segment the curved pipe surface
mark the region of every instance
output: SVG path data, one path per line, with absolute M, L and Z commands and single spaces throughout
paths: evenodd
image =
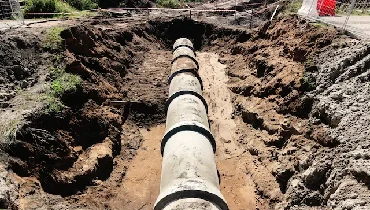
M 171 75 L 169 79 L 170 83 L 169 92 L 169 98 L 166 104 L 166 111 L 167 115 L 166 124 L 166 133 L 162 140 L 161 147 L 161 152 L 163 157 L 161 182 L 159 195 L 154 210 L 196 209 L 201 210 L 228 210 L 228 207 L 219 189 L 219 178 L 214 157 L 216 147 L 216 143 L 211 132 L 210 133 L 207 111 L 208 107 L 206 102 L 202 95 L 202 82 L 197 72 L 198 66 L 192 44 L 190 40 L 182 38 L 175 42 L 174 47 Z
M 173 46 L 173 49 L 174 51 L 181 46 L 184 46 L 190 48 L 191 50 L 195 50 L 194 49 L 192 42 L 188 39 L 184 38 L 180 38 L 176 40 Z

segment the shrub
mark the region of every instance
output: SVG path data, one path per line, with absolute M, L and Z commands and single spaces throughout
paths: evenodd
M 180 2 L 177 0 L 158 0 L 156 1 L 158 5 L 160 5 L 164 7 L 172 8 L 176 8 L 180 7 Z
M 67 13 L 75 11 L 75 9 L 68 4 L 64 2 L 61 0 L 26 0 L 24 10 L 25 13 Z
M 73 92 L 77 90 L 78 86 L 81 84 L 82 80 L 78 75 L 74 75 L 69 73 L 63 73 L 62 75 L 53 81 L 51 85 L 51 89 L 52 95 L 54 95 L 56 97 L 60 97 L 65 93 L 69 92 Z
M 94 0 L 66 0 L 66 2 L 70 4 L 73 7 L 79 10 L 85 10 L 94 9 L 98 7 L 98 5 L 96 1 Z
M 156 0 L 156 3 L 161 6 L 171 8 L 178 8 L 182 6 L 183 5 L 179 2 L 187 3 L 185 2 L 202 2 L 202 0 L 180 0 L 182 1 L 178 0 Z
M 62 48 L 63 39 L 60 37 L 60 33 L 65 29 L 62 27 L 53 27 L 47 31 L 47 33 L 44 39 L 42 44 L 44 48 L 51 50 L 57 50 Z

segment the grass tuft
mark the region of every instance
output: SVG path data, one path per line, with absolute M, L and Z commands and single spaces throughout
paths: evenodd
M 14 120 L 11 120 L 6 124 L 0 127 L 0 137 L 4 140 L 1 142 L 10 142 L 16 139 L 16 135 L 17 131 L 21 125 L 21 121 L 16 119 L 12 119 Z
M 25 3 L 24 12 L 27 13 L 68 13 L 76 11 L 73 7 L 61 0 L 26 0 Z
M 158 0 L 155 2 L 159 5 L 163 7 L 172 8 L 178 8 L 184 5 L 181 4 L 188 2 L 202 2 L 202 0 Z
M 60 35 L 60 33 L 65 29 L 62 27 L 53 27 L 47 31 L 47 33 L 43 41 L 43 47 L 50 50 L 58 50 L 62 48 L 63 44 L 63 40 Z
M 79 76 L 68 73 L 62 73 L 62 75 L 55 79 L 51 84 L 51 93 L 56 97 L 60 97 L 64 94 L 68 92 L 68 93 L 75 92 L 80 84 L 81 84 L 82 79 Z

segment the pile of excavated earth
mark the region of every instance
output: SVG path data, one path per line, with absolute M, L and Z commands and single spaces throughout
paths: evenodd
M 0 209 L 152 209 L 159 192 L 161 165 L 160 142 L 165 130 L 165 105 L 168 95 L 168 78 L 171 66 L 172 46 L 175 40 L 183 36 L 193 41 L 200 67 L 199 73 L 203 81 L 205 99 L 209 105 L 209 119 L 217 144 L 216 160 L 221 179 L 221 190 L 231 210 L 268 209 L 370 209 L 370 45 L 362 41 L 350 38 L 331 27 L 310 23 L 296 16 L 285 16 L 263 24 L 251 30 L 236 26 L 222 26 L 184 18 L 174 19 L 137 20 L 133 21 L 94 19 L 65 27 L 60 34 L 63 46 L 59 49 L 45 48 L 43 43 L 48 29 L 41 27 L 22 28 L 1 32 L 0 39 L 0 135 Z M 50 101 L 46 96 L 53 80 L 50 69 L 57 65 L 62 66 L 67 73 L 78 76 L 81 80 L 77 88 L 60 94 L 61 109 L 47 111 Z

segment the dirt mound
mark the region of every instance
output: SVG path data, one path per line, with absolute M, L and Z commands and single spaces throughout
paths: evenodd
M 34 176 L 39 179 L 44 190 L 49 193 L 65 195 L 71 195 L 91 184 L 94 179 L 107 179 L 113 169 L 113 158 L 121 152 L 121 139 L 122 125 L 126 120 L 141 121 L 148 125 L 164 119 L 163 111 L 166 95 L 165 86 L 160 87 L 150 78 L 159 76 L 134 66 L 143 64 L 144 52 L 161 47 L 152 45 L 153 40 L 139 29 L 131 28 L 130 32 L 126 31 L 103 32 L 93 27 L 77 26 L 62 32 L 62 36 L 65 40 L 66 52 L 66 71 L 81 76 L 83 80 L 83 84 L 76 92 L 64 94 L 61 98 L 67 109 L 55 115 L 45 114 L 31 116 L 28 124 L 24 125 L 17 133 L 17 139 L 6 146 L 6 150 L 15 158 L 11 163 L 11 167 L 20 176 Z M 125 107 L 117 108 L 110 106 L 110 101 L 118 101 L 126 102 Z M 166 67 L 162 67 L 164 71 L 161 81 L 165 78 Z
M 40 44 L 40 40 L 37 36 L 33 35 L 25 34 L 24 36 L 20 36 L 19 35 L 7 36 L 1 36 L 0 41 L 0 54 L 1 58 L 0 65 L 0 108 L 4 108 L 8 106 L 6 102 L 15 96 L 18 90 L 27 88 L 33 85 L 37 82 L 36 68 L 39 66 L 44 65 L 42 59 L 42 52 Z
M 228 73 L 231 78 L 230 90 L 235 93 L 235 112 L 247 126 L 239 128 L 243 135 L 240 141 L 255 158 L 257 171 L 251 167 L 247 167 L 262 196 L 269 198 L 271 207 L 288 209 L 297 205 L 337 207 L 356 206 L 361 202 L 368 206 L 369 201 L 365 198 L 368 194 L 366 178 L 368 173 L 366 167 L 351 168 L 363 160 L 361 154 L 358 161 L 352 160 L 352 153 L 363 154 L 363 148 L 367 148 L 363 134 L 353 135 L 354 130 L 350 129 L 355 125 L 357 131 L 365 129 L 366 118 L 359 110 L 369 109 L 364 103 L 366 96 L 357 95 L 355 89 L 366 88 L 367 68 L 368 58 L 367 54 L 368 46 L 341 36 L 333 29 L 316 25 L 311 25 L 295 17 L 281 19 L 271 24 L 267 23 L 256 32 L 248 42 L 238 44 L 230 49 L 231 57 L 225 53 L 223 62 L 229 65 Z M 275 179 L 258 178 L 264 170 L 270 171 Z M 351 199 L 350 192 L 364 195 L 355 200 Z M 350 109 L 344 105 L 349 101 L 356 103 Z M 345 185 L 351 188 L 349 193 L 343 192 Z M 345 161 L 350 161 L 352 165 L 341 165 Z M 359 86 L 354 85 L 354 81 L 360 82 Z M 347 93 L 347 102 L 342 101 Z M 352 133 L 350 137 L 342 132 Z M 359 50 L 352 50 L 356 45 Z M 354 102 L 356 97 L 359 103 Z M 280 192 L 276 191 L 277 185 Z

